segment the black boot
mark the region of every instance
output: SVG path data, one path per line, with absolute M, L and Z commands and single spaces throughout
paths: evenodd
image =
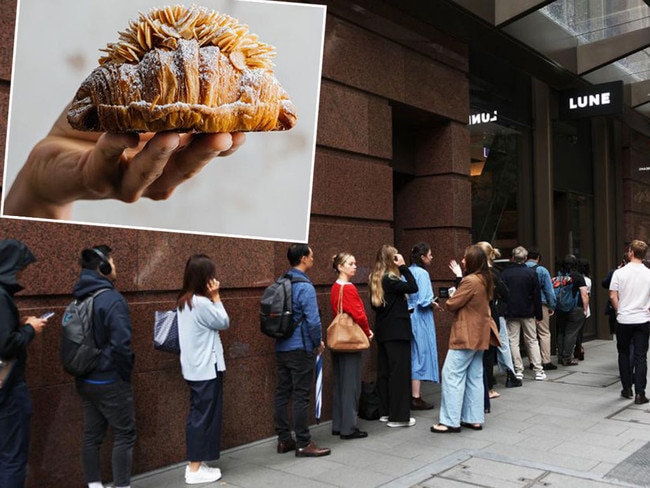
M 522 386 L 522 380 L 517 378 L 512 370 L 508 370 L 507 373 L 507 378 L 505 383 L 505 387 L 507 388 L 520 387 Z

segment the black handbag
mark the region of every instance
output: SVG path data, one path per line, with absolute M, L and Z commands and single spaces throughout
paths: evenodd
M 379 407 L 380 404 L 375 382 L 362 382 L 361 391 L 359 402 L 358 416 L 363 419 L 368 420 L 376 420 L 380 418 Z

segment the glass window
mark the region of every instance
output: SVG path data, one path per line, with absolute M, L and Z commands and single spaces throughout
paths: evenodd
M 512 248 L 518 245 L 519 234 L 518 215 L 519 162 L 521 134 L 515 130 L 492 123 L 470 125 L 471 149 L 472 226 L 472 242 L 486 241 L 503 250 Z

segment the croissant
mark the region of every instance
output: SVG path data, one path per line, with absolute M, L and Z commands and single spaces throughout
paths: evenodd
M 274 47 L 263 43 L 243 25 L 230 16 L 194 6 L 187 8 L 178 5 L 151 9 L 148 15 L 140 14 L 138 20 L 132 20 L 125 32 L 121 32 L 117 43 L 110 43 L 102 51 L 106 53 L 99 61 L 99 66 L 81 83 L 67 114 L 68 123 L 75 129 L 84 131 L 137 132 L 179 131 L 208 132 L 267 131 L 292 129 L 297 119 L 296 108 L 273 74 Z

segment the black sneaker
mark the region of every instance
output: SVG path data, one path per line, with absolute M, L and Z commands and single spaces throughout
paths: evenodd
M 554 364 L 550 362 L 542 365 L 544 370 L 548 371 L 551 370 L 556 370 L 557 368 L 558 367 Z

